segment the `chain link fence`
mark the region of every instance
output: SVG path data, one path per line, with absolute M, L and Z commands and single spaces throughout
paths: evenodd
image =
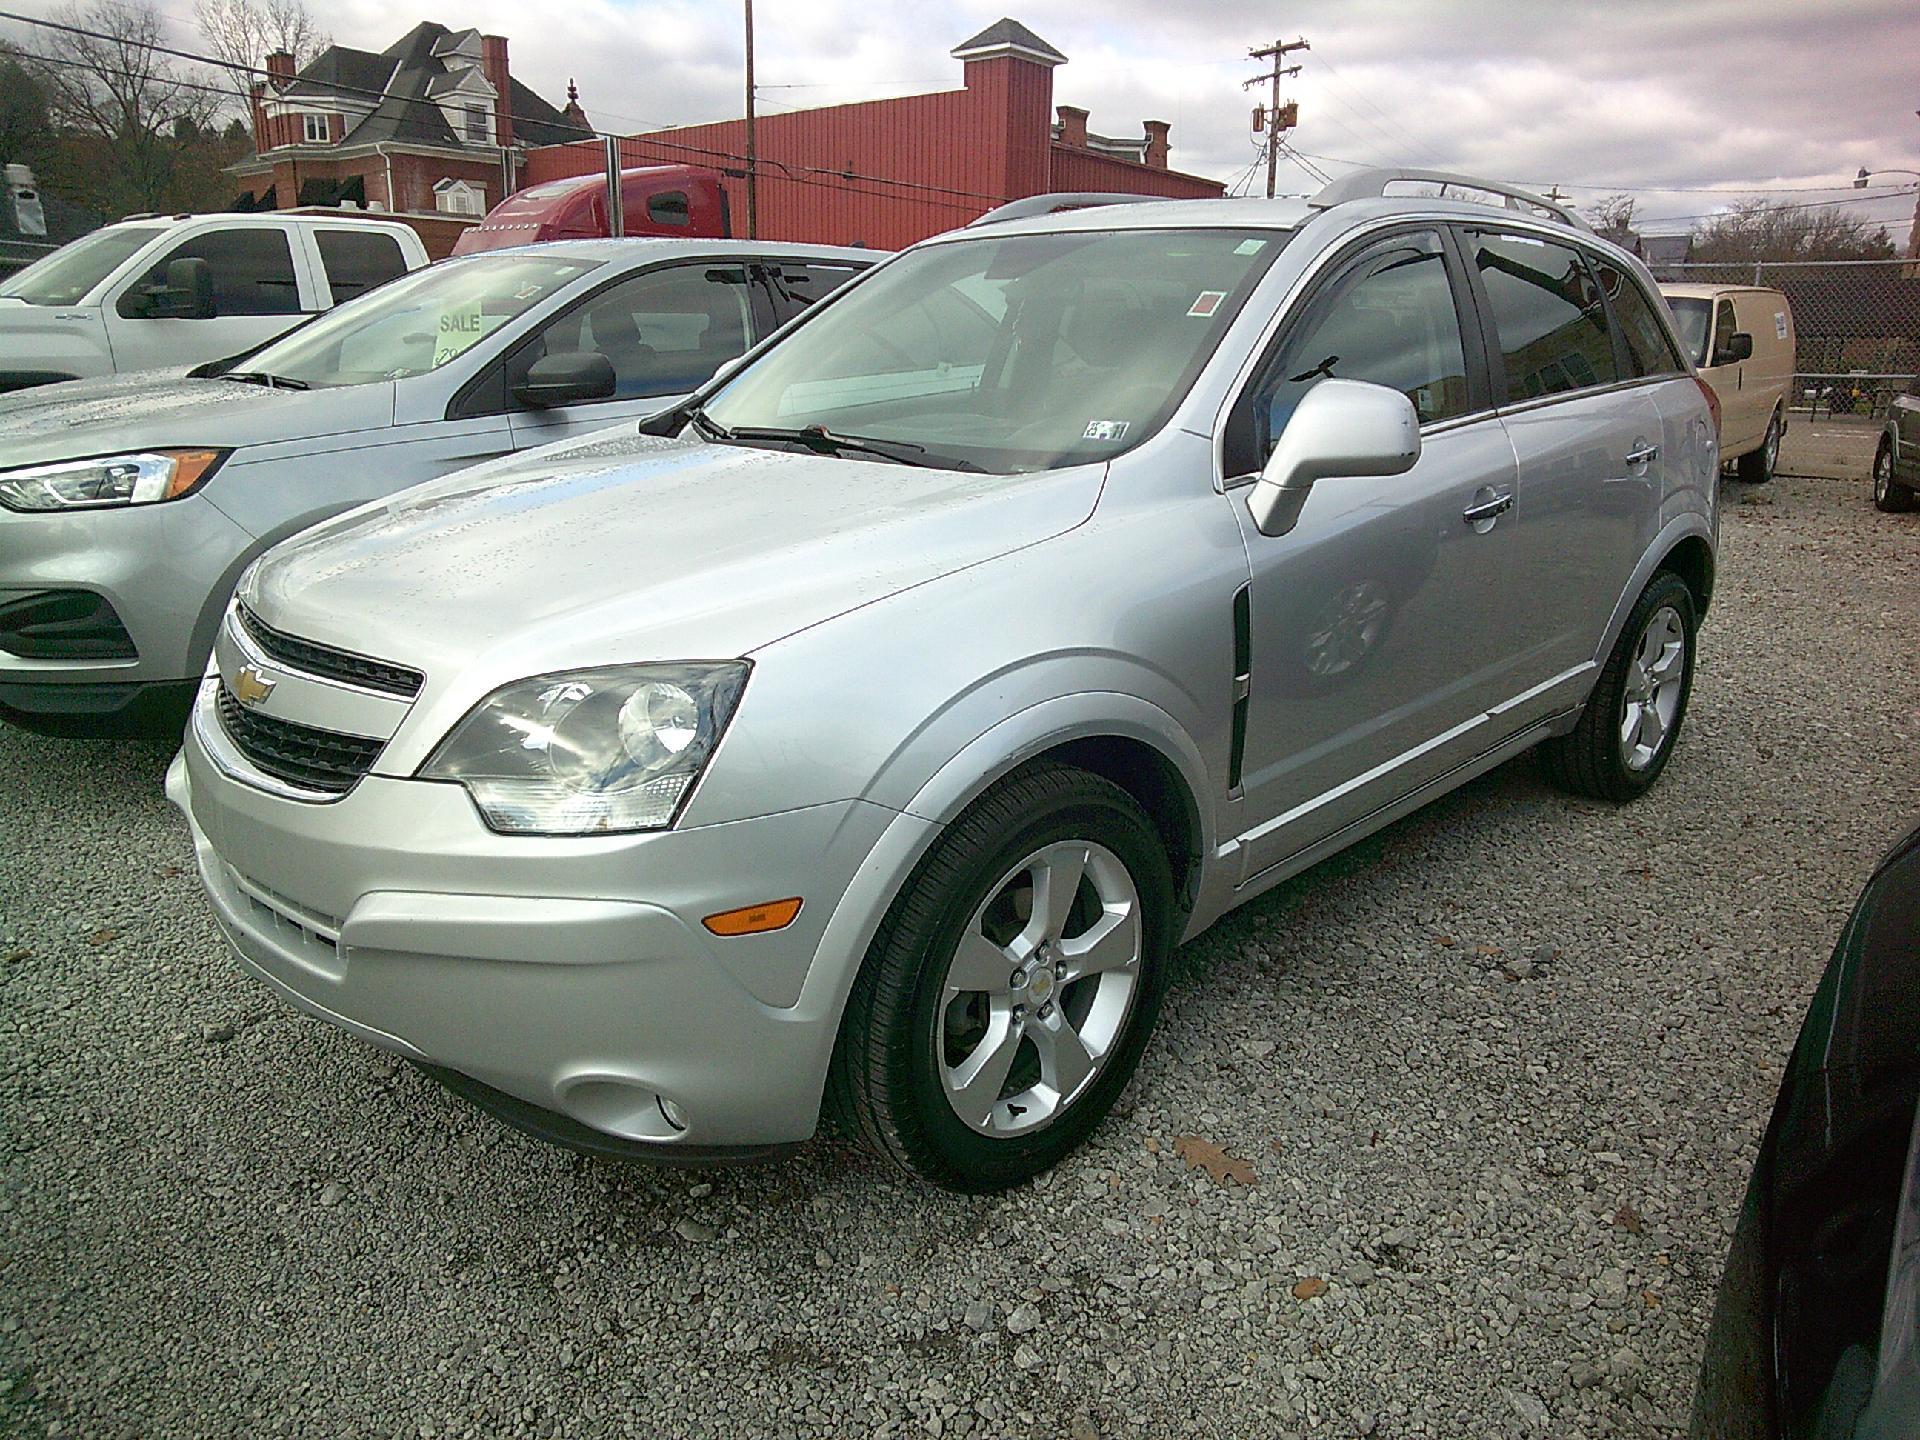
M 1790 404 L 1813 415 L 1884 415 L 1893 395 L 1906 393 L 1920 375 L 1920 261 L 1910 260 L 1655 264 L 1651 268 L 1660 282 L 1765 286 L 1785 293 L 1793 311 L 1797 343 L 1796 374 Z

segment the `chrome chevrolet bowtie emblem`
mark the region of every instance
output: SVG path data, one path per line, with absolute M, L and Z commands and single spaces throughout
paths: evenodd
M 236 699 L 245 705 L 255 706 L 261 703 L 271 694 L 277 683 L 275 679 L 266 675 L 250 664 L 241 668 L 233 678 L 230 687 Z

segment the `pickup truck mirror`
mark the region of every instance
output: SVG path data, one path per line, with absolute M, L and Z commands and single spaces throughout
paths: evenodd
M 172 260 L 166 266 L 164 283 L 139 291 L 142 302 L 135 313 L 151 318 L 207 319 L 216 317 L 218 312 L 211 269 L 205 259 L 189 257 Z
M 532 364 L 525 377 L 513 389 L 514 398 L 523 405 L 536 409 L 553 408 L 586 401 L 611 398 L 617 389 L 617 379 L 611 362 L 604 354 L 589 351 L 547 355 Z
M 1288 420 L 1247 503 L 1260 533 L 1274 537 L 1291 532 L 1314 484 L 1323 479 L 1401 474 L 1412 468 L 1422 452 L 1418 416 L 1407 395 L 1381 385 L 1331 377 L 1313 386 L 1301 399 Z
M 1753 351 L 1753 336 L 1750 332 L 1738 331 L 1724 338 L 1711 360 L 1712 367 L 1746 361 L 1751 358 Z

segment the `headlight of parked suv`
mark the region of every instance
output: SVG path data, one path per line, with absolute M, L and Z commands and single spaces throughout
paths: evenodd
M 749 668 L 745 661 L 620 666 L 547 675 L 513 683 L 494 692 L 458 724 L 419 771 L 420 778 L 456 781 L 465 787 L 490 828 L 503 833 L 577 835 L 667 828 L 709 759 L 739 700 Z
M 148 451 L 69 461 L 0 471 L 0 504 L 15 511 L 40 512 L 136 505 L 176 499 L 192 492 L 212 474 L 228 452 L 209 449 Z

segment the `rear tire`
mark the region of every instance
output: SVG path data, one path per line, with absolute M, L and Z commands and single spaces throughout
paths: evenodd
M 1873 471 L 1873 503 L 1878 510 L 1889 513 L 1906 512 L 1914 507 L 1917 492 L 1893 478 L 1893 454 L 1891 442 L 1883 436 L 1876 454 Z
M 847 1002 L 827 1084 L 824 1108 L 839 1127 L 922 1181 L 971 1194 L 1003 1189 L 1031 1178 L 1079 1146 L 1103 1119 L 1138 1064 L 1164 994 L 1174 919 L 1174 892 L 1167 856 L 1151 820 L 1128 793 L 1101 777 L 1064 765 L 1041 763 L 1015 773 L 972 804 L 935 844 L 896 898 L 872 943 Z
M 1694 672 L 1697 613 L 1692 591 L 1678 575 L 1663 570 L 1652 577 L 1629 616 L 1573 732 L 1547 741 L 1541 750 L 1548 775 L 1556 785 L 1573 793 L 1621 803 L 1645 792 L 1664 771 L 1683 724 Z
M 1781 413 L 1777 408 L 1771 416 L 1762 444 L 1757 450 L 1740 457 L 1736 463 L 1740 480 L 1749 484 L 1763 484 L 1771 481 L 1775 473 L 1782 431 Z

